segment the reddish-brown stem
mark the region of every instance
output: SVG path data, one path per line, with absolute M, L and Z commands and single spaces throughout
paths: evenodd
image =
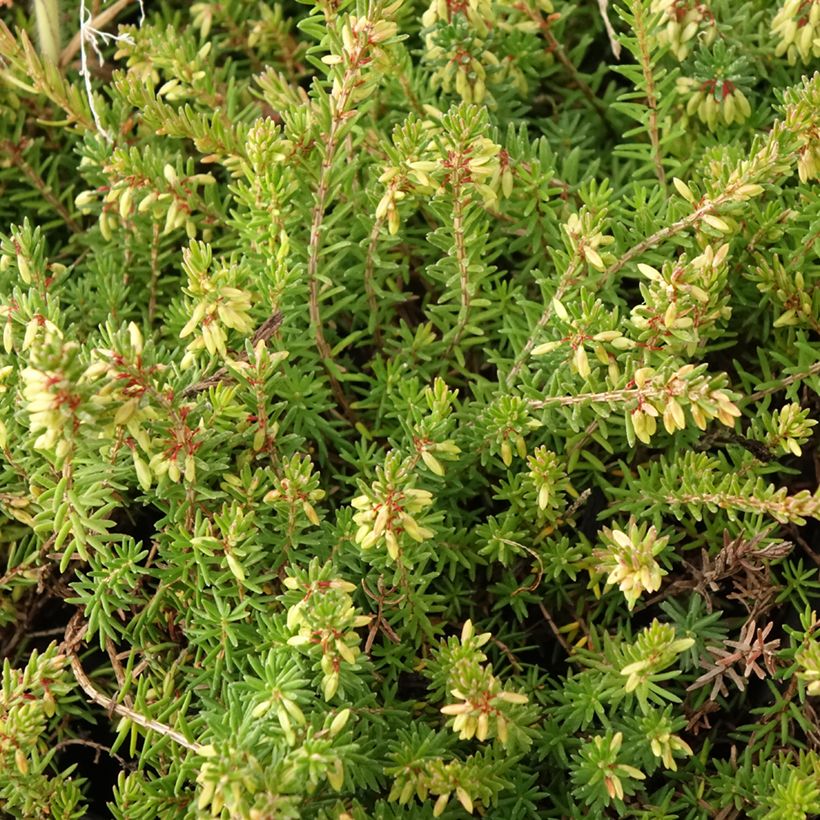
M 60 216 L 70 230 L 74 233 L 79 233 L 82 229 L 53 191 L 42 178 L 38 172 L 27 163 L 23 156 L 23 147 L 7 139 L 0 144 L 0 152 L 5 152 L 11 161 L 23 174 Z
M 648 133 L 651 146 L 656 175 L 662 186 L 666 187 L 666 177 L 663 165 L 661 152 L 657 110 L 658 102 L 652 70 L 651 57 L 649 45 L 649 37 L 646 27 L 642 9 L 639 4 L 635 4 L 634 27 L 639 49 L 638 57 L 641 67 L 645 83 L 647 104 L 649 111 Z
M 467 326 L 469 319 L 472 297 L 469 278 L 469 269 L 464 232 L 464 202 L 460 183 L 456 182 L 454 186 L 453 227 L 455 255 L 459 273 L 460 306 L 458 322 L 455 329 L 453 337 L 448 347 L 447 356 L 459 344 Z
M 326 140 L 314 202 L 308 248 L 307 274 L 309 291 L 309 301 L 308 305 L 310 320 L 314 330 L 316 347 L 328 373 L 333 394 L 346 417 L 352 420 L 353 414 L 340 383 L 331 370 L 332 352 L 325 338 L 320 308 L 318 271 L 321 247 L 321 231 L 328 202 L 331 175 L 339 140 L 341 126 L 347 114 L 347 109 L 358 72 L 357 67 L 360 51 L 350 56 L 351 64 L 346 70 L 337 95 L 330 97 L 331 113 L 331 124 Z
M 364 275 L 364 285 L 370 313 L 374 320 L 374 341 L 377 348 L 381 348 L 382 336 L 377 314 L 378 302 L 374 285 L 375 253 L 381 231 L 384 225 L 384 218 L 376 218 L 371 231 L 365 262 Z

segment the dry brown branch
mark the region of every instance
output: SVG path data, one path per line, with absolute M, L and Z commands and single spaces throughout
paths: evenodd
M 76 649 L 82 641 L 86 630 L 86 625 L 77 613 L 66 627 L 64 646 L 70 660 L 72 671 L 77 682 L 91 701 L 102 707 L 110 714 L 115 714 L 132 722 L 147 730 L 156 732 L 163 737 L 167 737 L 179 745 L 199 755 L 207 755 L 207 750 L 205 746 L 190 740 L 173 728 L 151 718 L 146 717 L 135 710 L 117 702 L 110 697 L 99 692 L 86 674 L 76 653 Z

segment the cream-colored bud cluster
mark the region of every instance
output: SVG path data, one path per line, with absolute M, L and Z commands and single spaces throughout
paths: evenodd
M 766 439 L 766 444 L 771 447 L 776 447 L 786 453 L 790 453 L 798 457 L 802 455 L 802 445 L 812 436 L 812 428 L 818 424 L 816 420 L 809 418 L 810 410 L 802 408 L 799 403 L 793 402 L 786 404 L 772 414 L 771 423 L 774 430 Z
M 212 521 L 206 521 L 203 530 L 198 530 L 198 534 L 190 539 L 191 546 L 198 552 L 205 554 L 209 557 L 223 557 L 230 572 L 241 585 L 247 580 L 243 560 L 247 555 L 246 545 L 254 536 L 257 530 L 253 518 L 253 513 L 247 513 L 240 503 L 234 501 L 229 504 L 225 504 Z
M 101 233 L 106 240 L 110 240 L 115 230 L 124 225 L 135 215 L 149 214 L 154 221 L 164 221 L 163 236 L 183 227 L 190 239 L 195 238 L 199 229 L 189 204 L 191 197 L 196 195 L 196 188 L 215 184 L 215 179 L 210 173 L 200 173 L 180 178 L 172 165 L 166 164 L 163 174 L 168 187 L 165 191 L 158 190 L 148 179 L 137 179 L 130 177 L 120 180 L 105 192 L 90 190 L 82 191 L 75 199 L 75 204 L 82 213 L 87 214 L 95 210 L 102 195 L 99 225 Z
M 611 529 L 605 526 L 600 533 L 604 547 L 593 554 L 596 560 L 596 570 L 607 574 L 606 586 L 617 586 L 623 594 L 631 611 L 643 592 L 653 592 L 660 589 L 662 577 L 667 574 L 656 561 L 656 557 L 665 549 L 668 543 L 668 537 L 659 537 L 655 527 L 643 525 L 639 526 L 633 517 L 625 529 Z
M 9 268 L 14 258 L 20 278 L 24 284 L 29 285 L 32 283 L 32 268 L 31 261 L 25 252 L 20 251 L 16 253 L 13 257 L 9 254 L 3 254 L 0 257 L 0 272 L 5 273 Z
M 375 212 L 376 219 L 386 219 L 391 235 L 397 234 L 400 226 L 399 204 L 410 195 L 416 198 L 442 194 L 448 189 L 460 193 L 465 190 L 473 191 L 480 199 L 484 207 L 489 208 L 496 206 L 500 197 L 509 197 L 513 192 L 514 178 L 509 156 L 501 146 L 488 138 L 479 136 L 465 142 L 461 135 L 450 134 L 431 118 L 423 123 L 431 138 L 418 155 L 409 157 L 398 166 L 388 165 L 377 180 L 386 186 Z M 431 115 L 441 120 L 441 112 L 431 109 Z
M 787 0 L 773 17 L 771 25 L 772 34 L 779 38 L 774 54 L 779 57 L 785 54 L 790 65 L 795 65 L 799 61 L 807 64 L 813 59 L 820 57 L 820 0 Z
M 276 486 L 265 494 L 262 502 L 285 506 L 292 515 L 299 508 L 310 523 L 316 527 L 321 523 L 314 505 L 325 498 L 326 492 L 317 486 L 317 481 L 312 472 L 312 464 L 309 457 L 302 458 L 297 455 L 285 464 L 285 475 L 276 481 Z
M 375 215 L 378 220 L 387 219 L 389 234 L 394 235 L 398 232 L 400 225 L 400 218 L 397 204 L 406 197 L 406 192 L 400 188 L 401 180 L 394 175 L 390 175 L 386 172 L 379 177 L 380 182 L 387 181 L 387 187 L 384 194 L 376 207 Z
M 197 800 L 197 810 L 204 813 L 210 806 L 209 816 L 219 817 L 226 807 L 226 801 L 230 804 L 237 801 L 237 797 L 240 792 L 240 788 L 226 791 L 227 779 L 221 769 L 220 761 L 206 759 L 200 767 L 196 780 L 199 787 L 199 792 Z
M 429 491 L 409 487 L 397 488 L 376 480 L 368 493 L 357 496 L 351 502 L 351 506 L 357 511 L 352 518 L 358 526 L 354 539 L 363 551 L 384 545 L 391 560 L 398 561 L 401 550 L 400 542 L 404 534 L 415 542 L 422 543 L 435 535 L 433 531 L 419 524 L 414 516 L 420 513 L 433 504 L 433 496 Z
M 273 709 L 277 716 L 278 721 L 285 735 L 286 740 L 289 745 L 296 745 L 296 736 L 293 726 L 300 727 L 305 726 L 306 720 L 304 714 L 296 701 L 280 690 L 273 690 L 268 698 L 259 703 L 251 712 L 252 718 L 257 719 L 266 717 Z
M 5 253 L 0 253 L 0 273 L 6 273 L 10 268 L 13 262 L 15 263 L 21 280 L 24 284 L 29 285 L 36 279 L 38 283 L 42 281 L 46 272 L 49 277 L 61 276 L 66 273 L 67 267 L 60 263 L 52 262 L 47 264 L 44 269 L 22 248 L 18 248 L 15 254 Z M 0 315 L 10 316 L 10 312 L 6 306 L 0 306 Z
M 678 638 L 674 624 L 663 623 L 655 619 L 649 626 L 641 631 L 633 644 L 625 648 L 627 657 L 636 658 L 633 662 L 627 664 L 620 670 L 620 674 L 626 677 L 625 691 L 629 693 L 648 685 L 652 676 L 659 673 L 675 662 L 678 656 L 692 647 L 695 642 L 694 637 Z
M 5 383 L 6 378 L 14 371 L 14 367 L 11 365 L 7 365 L 0 368 L 0 395 L 6 392 L 8 388 Z M 7 445 L 8 434 L 6 426 L 3 420 L 0 418 L 0 450 L 5 449 Z
M 444 135 L 443 142 L 430 144 L 430 151 L 440 152 L 439 144 L 443 147 L 443 153 L 431 161 L 408 162 L 409 175 L 421 186 L 435 185 L 434 180 L 446 176 L 451 187 L 467 185 L 478 193 L 486 207 L 492 207 L 497 203 L 499 191 L 503 196 L 510 196 L 513 180 L 508 160 L 500 145 L 485 137 L 477 137 L 466 148 L 449 135 Z
M 2 342 L 5 353 L 11 354 L 14 349 L 15 336 L 14 331 L 14 318 L 15 309 L 13 304 L 4 304 L 0 306 L 0 318 L 2 318 L 3 324 Z
M 211 50 L 212 42 L 206 42 L 199 50 L 194 61 L 185 65 L 185 69 L 176 76 L 162 84 L 156 92 L 158 97 L 163 97 L 172 102 L 196 99 L 199 95 L 196 89 L 197 85 L 208 76 L 207 68 L 196 68 L 196 64 L 206 60 Z
M 813 298 L 813 287 L 810 281 L 807 285 L 803 271 L 789 271 L 778 255 L 774 255 L 769 259 L 760 259 L 754 275 L 757 280 L 757 287 L 760 292 L 768 295 L 780 312 L 772 325 L 777 328 L 786 327 L 810 326 L 816 319 Z
M 528 704 L 529 698 L 524 694 L 503 689 L 500 681 L 493 675 L 491 666 L 481 666 L 476 663 L 461 673 L 457 668 L 450 677 L 451 682 L 459 677 L 465 678 L 455 687 L 450 689 L 450 693 L 458 702 L 447 704 L 440 709 L 442 713 L 452 718 L 451 729 L 459 734 L 459 738 L 469 740 L 473 738 L 482 742 L 494 735 L 504 746 L 508 741 L 509 706 Z M 492 637 L 491 633 L 475 634 L 472 622 L 468 619 L 462 627 L 461 644 L 477 649 L 486 644 Z M 479 653 L 475 660 L 484 659 L 483 653 Z
M 475 50 L 475 56 L 465 49 L 451 59 L 444 48 L 436 45 L 428 46 L 425 56 L 426 61 L 442 63 L 431 76 L 431 84 L 446 93 L 456 92 L 465 102 L 480 104 L 485 102 L 487 94 L 487 70 L 484 65 L 498 67 L 502 64 L 492 52 L 479 46 Z M 434 39 L 432 35 L 428 35 L 428 41 Z
M 198 2 L 191 5 L 190 10 L 192 28 L 199 29 L 200 36 L 203 40 L 207 40 L 213 21 L 215 8 L 213 3 L 209 2 Z
M 380 45 L 396 35 L 398 31 L 398 25 L 387 18 L 401 6 L 401 0 L 382 10 L 382 19 L 374 22 L 367 18 L 352 15 L 346 18 L 341 28 L 341 48 L 339 52 L 332 52 L 322 57 L 322 61 L 328 66 L 339 66 L 344 70 L 333 74 L 330 94 L 337 115 L 342 114 L 348 105 L 367 98 L 371 92 L 373 80 L 362 77 L 360 70 L 366 61 L 371 68 L 386 70 L 391 63 Z M 371 72 L 372 77 L 378 76 L 379 70 Z
M 542 446 L 536 448 L 532 455 L 528 457 L 529 476 L 537 492 L 537 501 L 539 510 L 544 511 L 551 507 L 559 506 L 565 492 L 575 493 L 569 481 L 564 463 L 558 455 Z
M 528 697 L 521 693 L 502 690 L 499 680 L 491 674 L 487 674 L 482 686 L 466 694 L 457 689 L 451 690 L 450 694 L 461 702 L 448 704 L 441 708 L 442 713 L 453 718 L 451 729 L 459 734 L 459 739 L 466 740 L 475 739 L 483 742 L 493 733 L 504 746 L 508 741 L 508 723 L 504 713 L 506 704 L 522 705 L 528 703 Z
M 82 382 L 88 382 L 95 391 L 89 402 L 99 410 L 117 408 L 108 422 L 112 440 L 119 440 L 121 433 L 126 432 L 139 485 L 147 492 L 155 480 L 166 476 L 176 483 L 184 478 L 187 483 L 194 483 L 196 476 L 195 452 L 198 447 L 197 438 L 204 430 L 204 423 L 201 419 L 197 428 L 191 428 L 175 412 L 169 438 L 161 442 L 162 451 L 155 452 L 156 441 L 149 435 L 146 422 L 154 422 L 160 418 L 159 410 L 149 403 L 149 393 L 156 395 L 162 391 L 155 384 L 156 374 L 164 369 L 164 365 L 154 365 L 149 369 L 144 367 L 142 362 L 143 342 L 142 333 L 134 323 L 128 325 L 128 351 L 95 348 L 91 361 L 82 376 Z
M 112 439 L 116 438 L 115 429 L 123 427 L 132 441 L 131 453 L 139 484 L 147 492 L 154 481 L 151 469 L 140 453 L 150 460 L 153 456 L 151 439 L 144 425 L 157 419 L 159 415 L 156 409 L 147 400 L 147 375 L 141 372 L 141 359 L 144 344 L 142 334 L 138 326 L 134 322 L 128 324 L 128 357 L 109 349 L 94 349 L 92 360 L 84 374 L 84 379 L 95 385 L 96 391 L 91 399 L 92 404 L 99 409 L 116 408 L 109 424 Z M 104 378 L 104 384 L 97 385 Z
M 599 757 L 605 756 L 610 760 L 603 767 L 606 773 L 603 779 L 604 786 L 610 799 L 623 800 L 625 795 L 622 778 L 628 778 L 636 780 L 646 780 L 646 775 L 636 767 L 626 764 L 617 763 L 617 755 L 623 744 L 623 732 L 617 732 L 610 738 L 597 735 L 592 738 L 592 742 Z
M 438 22 L 451 23 L 455 14 L 460 14 L 467 20 L 478 36 L 485 37 L 490 33 L 489 21 L 493 20 L 494 12 L 491 0 L 468 0 L 463 3 L 448 2 L 448 0 L 433 0 L 431 4 L 423 14 L 421 20 L 423 28 L 430 29 Z M 428 41 L 428 47 L 432 45 Z
M 744 122 L 751 114 L 751 106 L 748 99 L 741 89 L 728 79 L 714 78 L 702 82 L 690 77 L 681 77 L 677 79 L 676 89 L 678 94 L 687 98 L 686 112 L 689 117 L 695 115 L 713 131 L 720 122 L 730 125 Z
M 660 759 L 666 769 L 677 771 L 677 764 L 673 756 L 678 753 L 686 757 L 693 756 L 693 750 L 687 743 L 678 736 L 672 733 L 671 729 L 666 725 L 660 725 L 652 730 L 648 735 L 651 750 L 654 756 Z M 665 723 L 669 723 L 668 719 Z
M 235 265 L 221 265 L 211 276 L 206 269 L 201 269 L 195 264 L 192 247 L 183 250 L 183 265 L 188 275 L 188 292 L 195 300 L 189 320 L 180 331 L 180 339 L 194 334 L 194 339 L 188 344 L 186 353 L 181 366 L 186 367 L 192 364 L 196 353 L 204 348 L 211 356 L 226 357 L 227 328 L 235 329 L 243 334 L 248 334 L 255 328 L 251 315 L 252 295 L 248 292 L 229 284 L 237 278 L 239 270 Z M 205 251 L 206 264 L 210 265 L 210 248 Z
M 614 237 L 604 234 L 595 228 L 592 214 L 585 210 L 580 213 L 572 213 L 563 227 L 569 239 L 569 243 L 573 253 L 585 261 L 593 268 L 598 271 L 603 271 L 616 260 L 613 256 L 603 251 L 604 248 L 614 242 Z
M 398 27 L 396 23 L 388 19 L 402 5 L 398 1 L 382 11 L 382 19 L 373 22 L 364 17 L 350 16 L 342 28 L 342 39 L 344 53 L 350 56 L 356 52 L 360 41 L 364 40 L 369 46 L 378 45 L 397 35 Z
M 662 344 L 672 349 L 680 348 L 692 356 L 703 340 L 709 338 L 708 331 L 720 321 L 728 319 L 731 311 L 722 298 L 726 276 L 726 262 L 730 245 L 725 243 L 716 249 L 709 244 L 700 255 L 690 260 L 682 257 L 674 263 L 666 263 L 661 270 L 639 262 L 638 269 L 649 282 L 648 287 L 644 287 L 645 302 L 634 307 L 631 312 L 631 322 L 641 335 L 641 339 L 653 345 Z
M 493 207 L 498 203 L 499 193 L 505 196 L 510 195 L 512 184 L 512 174 L 508 163 L 502 164 L 502 150 L 500 145 L 485 137 L 479 137 L 472 141 L 466 148 L 452 137 L 446 136 L 442 144 L 446 153 L 438 162 L 449 180 L 451 187 L 467 185 L 477 193 L 486 208 Z M 419 170 L 411 166 L 414 171 Z
M 798 160 L 797 164 L 799 179 L 804 183 L 810 180 L 820 179 L 820 129 L 814 128 L 809 132 L 807 141 L 801 148 L 798 153 Z
M 615 351 L 625 351 L 635 347 L 636 343 L 627 337 L 620 331 L 615 329 L 598 332 L 590 336 L 582 325 L 571 317 L 563 302 L 556 298 L 552 302 L 553 313 L 561 322 L 569 324 L 573 330 L 562 339 L 539 344 L 532 349 L 531 355 L 540 356 L 554 351 L 565 345 L 569 345 L 572 351 L 572 356 L 570 361 L 572 370 L 584 379 L 588 379 L 592 373 L 592 369 L 587 348 L 591 350 L 598 362 L 607 367 L 610 380 L 614 385 L 620 379 L 620 370 L 614 355 L 607 349 L 607 345 Z
M 753 169 L 755 157 L 751 161 L 744 161 L 730 173 L 723 186 L 723 195 L 727 201 L 745 202 L 763 193 L 765 189 L 761 184 L 744 181 Z M 704 224 L 721 233 L 729 234 L 738 228 L 735 220 L 727 216 L 719 217 L 710 209 L 704 207 L 708 202 L 705 197 L 699 201 L 690 186 L 678 177 L 674 177 L 672 181 L 679 195 L 696 209 L 702 209 L 700 217 Z M 716 166 L 715 173 L 719 173 Z
M 668 45 L 671 53 L 680 61 L 686 60 L 697 37 L 704 45 L 710 45 L 716 40 L 717 32 L 714 17 L 707 3 L 694 0 L 653 0 L 649 10 L 660 15 L 656 36 L 659 44 L 663 46 Z
M 447 0 L 434 0 L 422 16 L 425 41 L 424 62 L 435 66 L 430 78 L 431 87 L 449 93 L 456 92 L 464 102 L 495 105 L 488 87 L 513 87 L 523 96 L 528 93 L 528 79 L 513 56 L 498 57 L 494 51 L 497 34 L 536 34 L 541 28 L 541 13 L 553 13 L 552 0 L 537 0 L 529 6 L 525 3 L 495 3 L 488 0 L 468 0 L 464 3 Z M 441 36 L 442 25 L 449 25 L 446 43 Z M 462 37 L 453 43 L 452 34 L 454 28 L 462 33 Z M 466 31 L 456 25 L 462 21 Z
M 187 347 L 188 351 L 194 352 L 204 348 L 211 356 L 218 355 L 224 358 L 227 354 L 226 346 L 227 336 L 225 328 L 231 328 L 248 335 L 255 325 L 249 313 L 251 305 L 251 295 L 246 291 L 228 286 L 221 286 L 208 302 L 199 302 L 194 305 L 192 316 L 180 332 L 180 337 L 185 338 L 198 330 L 198 335 Z
M 0 727 L 0 754 L 3 758 L 5 777 L 10 778 L 17 776 L 10 769 L 7 762 L 13 757 L 15 766 L 20 775 L 28 775 L 31 761 L 31 750 L 37 749 L 42 739 L 43 728 L 57 712 L 59 702 L 63 702 L 72 689 L 67 677 L 68 659 L 65 654 L 57 652 L 56 644 L 52 644 L 44 652 L 32 651 L 30 660 L 23 668 L 5 671 L 2 690 L 3 718 Z M 31 577 L 33 582 L 40 574 L 35 571 Z M 39 762 L 35 753 L 34 759 L 35 765 Z
M 415 185 L 420 192 L 439 192 L 443 189 L 440 180 L 443 171 L 442 158 L 434 154 L 425 159 L 411 159 L 406 162 L 406 178 Z M 392 180 L 394 173 L 392 169 L 388 169 L 379 179 L 384 182 Z M 429 155 L 425 151 L 425 156 Z
M 269 351 L 265 339 L 259 339 L 253 347 L 253 352 L 248 360 L 227 358 L 225 362 L 226 368 L 231 375 L 248 384 L 261 384 L 272 371 L 290 355 L 287 350 Z M 274 442 L 279 433 L 279 423 L 269 418 L 265 407 L 260 407 L 261 414 L 248 417 L 246 424 L 255 427 L 251 446 L 254 453 L 258 453 Z M 305 511 L 311 521 L 319 518 L 313 508 L 311 512 Z M 269 501 L 275 497 L 270 494 Z
M 158 479 L 167 475 L 172 482 L 177 483 L 184 479 L 187 484 L 193 484 L 196 479 L 196 465 L 195 452 L 198 446 L 195 439 L 205 433 L 204 421 L 200 420 L 198 426 L 193 429 L 183 426 L 174 428 L 172 432 L 172 440 L 169 446 L 163 451 L 152 456 L 148 465 L 150 474 Z
M 441 757 L 427 757 L 418 760 L 411 766 L 405 766 L 394 772 L 396 776 L 388 798 L 389 802 L 397 802 L 401 805 L 409 804 L 415 795 L 423 804 L 431 794 L 436 797 L 432 813 L 433 817 L 441 817 L 454 794 L 464 810 L 470 814 L 474 814 L 476 797 L 471 795 L 472 787 L 465 777 L 465 763 L 457 759 L 446 761 Z
M 62 342 L 61 335 L 53 325 L 47 329 L 38 343 L 29 342 L 32 352 L 29 365 L 21 371 L 22 391 L 30 432 L 37 435 L 33 447 L 39 450 L 53 452 L 59 460 L 70 452 L 75 428 L 79 423 L 78 410 L 81 398 L 77 390 L 77 380 L 68 373 L 72 363 L 80 349 L 76 342 Z M 34 320 L 29 325 L 39 329 L 39 322 Z
M 712 388 L 708 377 L 695 373 L 695 365 L 684 365 L 668 378 L 649 367 L 640 368 L 632 376 L 637 389 L 637 406 L 630 414 L 629 418 L 637 438 L 644 443 L 649 443 L 657 428 L 657 419 L 661 418 L 667 432 L 671 434 L 686 427 L 684 408 L 688 410 L 698 429 L 705 430 L 709 420 L 715 418 L 728 427 L 733 427 L 741 412 L 732 401 L 730 395 L 725 390 Z
M 152 88 L 158 86 L 162 81 L 159 71 L 147 48 L 141 47 L 137 41 L 130 37 L 121 36 L 118 40 L 118 47 L 114 54 L 114 61 L 125 59 L 128 73 Z
M 439 477 L 445 476 L 445 469 L 440 460 L 450 461 L 456 459 L 462 450 L 450 439 L 443 442 L 433 442 L 425 440 L 418 442 L 418 450 L 422 460 L 429 470 Z
M 288 644 L 310 654 L 321 654 L 320 667 L 323 674 L 322 690 L 325 700 L 330 701 L 338 692 L 340 681 L 340 670 L 343 663 L 353 666 L 362 652 L 359 647 L 360 639 L 354 630 L 370 624 L 371 616 L 357 614 L 350 593 L 356 589 L 355 584 L 339 579 L 317 580 L 306 584 L 291 576 L 286 578 L 283 583 L 287 590 L 298 590 L 304 593 L 303 598 L 287 610 L 287 629 L 294 633 L 288 640 Z
M 150 46 L 143 40 L 132 38 L 126 31 L 117 38 L 118 48 L 114 55 L 115 61 L 125 58 L 128 75 L 152 87 L 159 85 L 158 96 L 163 96 L 170 101 L 190 100 L 198 98 L 208 91 L 207 84 L 210 80 L 209 71 L 210 66 L 206 63 L 213 45 L 210 41 L 203 44 L 193 57 L 176 52 L 176 43 L 169 43 L 168 47 L 173 56 L 170 64 L 158 65 L 152 57 Z M 172 79 L 163 83 L 159 68 L 164 70 Z

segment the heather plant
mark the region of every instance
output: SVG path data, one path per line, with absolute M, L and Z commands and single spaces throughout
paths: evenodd
M 0 575 L 0 812 L 22 818 L 468 818 L 806 818 L 820 815 L 820 464 L 817 421 L 820 416 L 820 0 L 463 0 L 150 1 L 0 1 Z

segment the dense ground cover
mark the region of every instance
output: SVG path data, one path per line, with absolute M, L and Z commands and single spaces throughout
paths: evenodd
M 218 2 L 4 1 L 0 10 L 0 540 L 0 810 L 13 817 L 425 818 L 464 817 L 803 818 L 820 814 L 819 428 L 820 382 L 820 0 L 625 0 L 567 3 L 549 0 Z

